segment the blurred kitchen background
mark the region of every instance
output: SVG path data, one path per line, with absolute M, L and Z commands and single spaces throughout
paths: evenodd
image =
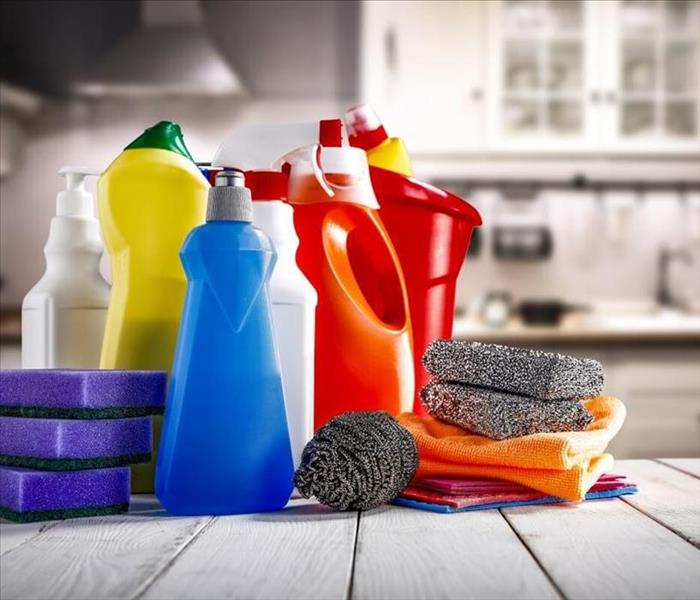
M 42 252 L 61 182 L 56 173 L 61 166 L 76 163 L 103 169 L 142 129 L 163 118 L 179 121 L 195 159 L 207 162 L 228 131 L 241 122 L 311 120 L 336 116 L 360 100 L 374 104 L 391 134 L 404 138 L 414 160 L 415 175 L 462 195 L 477 207 L 484 218 L 460 278 L 454 337 L 538 347 L 599 358 L 607 370 L 606 392 L 621 396 L 629 410 L 628 421 L 613 450 L 617 457 L 700 456 L 700 1 L 625 0 L 596 1 L 532 0 L 447 2 L 259 1 L 3 1 L 0 5 L 1 48 L 0 97 L 0 358 L 3 369 L 19 365 L 19 308 L 24 295 L 43 273 Z

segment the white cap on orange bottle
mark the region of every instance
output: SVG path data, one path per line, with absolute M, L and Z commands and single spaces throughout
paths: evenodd
M 290 174 L 288 195 L 290 204 L 302 204 L 329 200 L 361 205 L 374 209 L 379 207 L 371 182 L 366 154 L 362 149 L 345 146 L 312 144 L 294 150 L 279 158 L 275 166 L 282 168 L 285 163 L 290 164 Z M 319 139 L 329 144 L 339 144 L 342 137 L 342 121 L 338 119 L 320 121 L 319 130 Z M 308 183 L 308 177 L 314 177 L 318 185 L 317 190 L 325 193 L 311 193 Z

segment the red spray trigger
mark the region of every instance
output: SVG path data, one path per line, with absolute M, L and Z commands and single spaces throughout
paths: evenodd
M 342 119 L 329 119 L 319 121 L 319 143 L 321 146 L 332 147 L 340 147 L 342 144 Z

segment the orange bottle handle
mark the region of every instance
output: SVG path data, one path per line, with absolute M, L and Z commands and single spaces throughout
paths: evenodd
M 359 225 L 354 223 L 351 215 L 340 206 L 329 211 L 324 217 L 321 228 L 324 253 L 331 272 L 339 286 L 350 299 L 353 304 L 364 317 L 374 325 L 395 331 L 400 331 L 406 327 L 408 316 L 408 307 L 404 300 L 403 315 L 403 322 L 401 326 L 391 325 L 379 317 L 369 303 L 355 276 L 354 270 L 349 258 L 347 241 L 349 234 Z M 405 284 L 398 260 L 391 248 L 387 248 L 387 252 L 398 271 L 397 275 L 402 289 L 405 290 Z

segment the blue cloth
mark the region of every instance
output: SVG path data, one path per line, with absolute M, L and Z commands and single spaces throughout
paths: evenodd
M 489 503 L 473 506 L 459 508 L 441 504 L 424 502 L 401 497 L 396 498 L 392 503 L 396 505 L 409 507 L 439 513 L 448 513 L 463 512 L 521 506 L 537 505 L 561 503 L 565 503 L 570 501 L 557 497 L 550 496 L 531 500 Z M 617 497 L 637 493 L 639 489 L 635 486 L 631 485 L 615 489 L 586 493 L 585 500 L 593 500 Z

